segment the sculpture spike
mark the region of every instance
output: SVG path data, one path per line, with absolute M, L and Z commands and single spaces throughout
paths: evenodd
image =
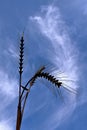
M 22 74 L 23 70 L 23 63 L 24 51 L 24 31 L 20 40 L 20 48 L 19 61 L 19 73 Z

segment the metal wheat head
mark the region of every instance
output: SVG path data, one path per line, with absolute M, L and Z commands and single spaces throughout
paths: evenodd
M 23 35 L 20 40 L 20 53 L 19 57 L 20 55 L 19 64 L 19 73 L 22 74 L 23 70 L 23 62 L 24 50 L 24 40 Z
M 40 78 L 44 78 L 49 81 L 53 84 L 59 88 L 62 84 L 62 82 L 61 82 L 52 75 L 48 74 L 50 73 L 44 72 L 43 71 L 45 68 L 45 66 L 44 66 L 40 68 L 32 78 L 30 82 L 30 86 L 32 86 L 37 78 L 40 77 Z

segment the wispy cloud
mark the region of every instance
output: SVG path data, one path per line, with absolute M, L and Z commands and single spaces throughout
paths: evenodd
M 17 59 L 19 56 L 17 52 L 15 47 L 13 45 L 11 46 L 10 46 L 7 53 L 9 53 L 7 54 L 12 56 L 12 57 Z
M 83 14 L 86 15 L 87 15 L 87 3 L 85 4 L 84 5 L 83 7 L 82 5 L 83 9 L 82 7 L 83 11 Z
M 13 130 L 13 129 L 10 125 L 9 127 L 10 122 L 8 121 L 0 121 L 0 130 Z
M 8 74 L 5 74 L 7 73 L 1 70 L 0 73 L 0 80 L 1 78 L 0 87 L 0 93 L 2 93 L 6 96 L 10 97 L 11 96 L 10 100 L 14 99 L 17 95 L 16 96 L 17 90 L 18 89 L 14 89 L 17 87 L 17 81 L 13 81 L 15 80 L 9 78 Z
M 68 33 L 67 28 L 63 20 L 60 12 L 58 8 L 54 6 L 50 5 L 50 6 L 43 7 L 40 14 L 38 16 L 30 17 L 30 21 L 31 19 L 34 23 L 35 21 L 36 26 L 38 26 L 38 28 L 41 34 L 50 40 L 50 45 L 53 46 L 54 49 L 52 55 L 50 55 L 52 61 L 57 68 L 58 66 L 59 71 L 64 72 L 61 74 L 57 73 L 57 70 L 56 73 L 52 72 L 56 77 L 61 76 L 59 77 L 67 76 L 67 79 L 70 79 L 76 81 L 72 83 L 73 82 L 63 81 L 64 85 L 65 84 L 66 88 L 68 88 L 68 86 L 73 87 L 71 88 L 77 89 L 78 87 L 77 83 L 78 79 L 77 54 L 76 52 L 78 52 L 76 48 L 74 46 L 74 42 L 72 41 L 71 40 Z M 51 115 L 49 123 L 50 125 L 48 126 L 52 125 L 52 130 L 53 130 L 55 125 L 58 120 L 60 122 L 56 124 L 59 125 L 64 117 L 65 116 L 69 117 L 72 113 L 75 108 L 76 104 L 76 95 L 69 94 L 69 96 L 65 95 L 67 96 L 69 101 L 67 105 L 65 105 L 65 107 L 56 110 Z M 67 109 L 68 107 L 68 111 Z M 52 122 L 51 120 L 52 118 Z M 70 107 L 71 106 L 73 107 Z
M 15 45 L 15 42 L 18 42 L 16 41 L 14 42 L 11 38 L 7 37 L 9 38 L 6 38 L 4 42 L 7 42 L 7 47 L 4 51 L 4 54 L 8 56 L 16 59 L 17 60 L 19 56 L 18 53 L 18 48 L 16 47 L 19 47 Z M 9 44 L 8 45 L 8 43 L 9 43 Z
M 8 77 L 10 76 L 5 72 L 1 70 L 0 71 L 0 103 L 1 101 L 0 108 L 0 130 L 5 130 L 5 129 L 9 130 L 13 130 L 13 125 L 12 121 L 13 120 L 14 120 L 13 115 L 11 115 L 11 113 L 8 112 L 13 111 L 12 110 L 13 108 L 11 106 L 13 102 L 17 96 L 17 81 Z M 11 118 L 13 119 L 11 120 L 10 117 Z M 9 111 L 8 110 L 9 107 Z M 9 117 L 9 113 L 10 115 Z

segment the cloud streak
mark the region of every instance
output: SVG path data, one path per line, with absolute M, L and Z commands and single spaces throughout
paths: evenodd
M 64 79 L 62 79 L 64 84 L 66 84 L 65 86 L 67 89 L 69 85 L 72 88 L 77 89 L 78 87 L 77 83 L 79 76 L 78 78 L 79 73 L 78 75 L 77 58 L 77 52 L 76 54 L 77 49 L 74 46 L 74 42 L 72 41 L 71 40 L 68 33 L 67 28 L 63 20 L 62 21 L 62 17 L 58 8 L 54 6 L 50 5 L 50 6 L 43 7 L 40 14 L 38 16 L 30 17 L 30 21 L 31 20 L 35 23 L 38 28 L 38 29 L 42 35 L 46 37 L 46 38 L 50 40 L 50 46 L 53 46 L 54 49 L 50 56 L 53 63 L 59 70 L 57 71 L 53 71 L 52 74 L 53 74 L 57 77 L 62 77 L 67 76 L 67 79 L 70 79 L 75 81 L 76 82 L 72 82 L 64 81 Z M 75 109 L 77 100 L 76 99 L 76 95 L 69 94 L 65 94 L 65 96 L 67 96 L 68 101 L 69 101 L 67 105 L 66 105 L 62 108 L 61 106 L 60 109 L 55 110 L 51 115 L 48 120 L 50 119 L 49 123 L 51 127 L 49 127 L 45 129 L 49 129 L 51 128 L 52 130 L 58 127 L 61 123 L 61 122 L 66 115 L 67 115 L 67 118 L 71 115 L 74 110 Z M 58 71 L 62 72 L 64 73 L 59 74 Z M 43 125 L 45 125 L 44 122 Z M 68 112 L 67 110 L 68 107 Z M 49 121 L 45 122 L 46 123 Z M 52 122 L 51 120 L 52 118 Z
M 0 130 L 5 130 L 5 129 L 9 130 L 13 130 L 13 128 L 9 126 L 10 122 L 8 121 L 1 121 L 0 124 Z
M 0 85 L 0 103 L 1 101 L 0 108 L 0 129 L 3 130 L 7 129 L 8 130 L 13 130 L 13 125 L 12 127 L 13 122 L 11 125 L 11 121 L 14 120 L 13 115 L 11 115 L 8 110 L 8 107 L 11 112 L 13 108 L 12 109 L 11 105 L 17 96 L 17 81 L 14 80 L 10 78 L 9 77 L 7 73 L 1 70 L 0 71 L 0 82 L 1 80 Z M 12 117 L 13 119 L 11 120 L 10 118 Z M 8 115 L 10 114 L 10 116 Z
M 11 95 L 11 99 L 14 99 L 17 95 L 16 96 L 17 91 L 18 90 L 14 88 L 17 86 L 17 82 L 13 80 L 8 77 L 8 73 L 7 75 L 4 71 L 0 71 L 0 80 L 1 78 L 0 87 L 0 92 L 4 94 L 5 95 L 10 97 Z

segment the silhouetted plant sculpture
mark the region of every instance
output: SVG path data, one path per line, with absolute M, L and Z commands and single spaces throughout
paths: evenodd
M 19 72 L 20 76 L 19 83 L 19 99 L 18 103 L 17 116 L 16 126 L 16 130 L 20 130 L 23 117 L 24 110 L 26 103 L 26 102 L 28 95 L 30 92 L 31 87 L 32 87 L 36 80 L 37 79 L 40 77 L 40 78 L 44 78 L 49 81 L 53 84 L 56 86 L 54 87 L 60 88 L 62 86 L 64 87 L 62 82 L 52 75 L 50 73 L 44 72 L 45 68 L 45 66 L 42 66 L 35 74 L 26 84 L 24 87 L 22 84 L 22 79 L 23 67 L 23 63 L 24 49 L 24 37 L 23 34 L 20 40 L 20 53 L 19 58 L 20 56 L 19 61 Z M 29 84 L 29 89 L 28 87 Z

